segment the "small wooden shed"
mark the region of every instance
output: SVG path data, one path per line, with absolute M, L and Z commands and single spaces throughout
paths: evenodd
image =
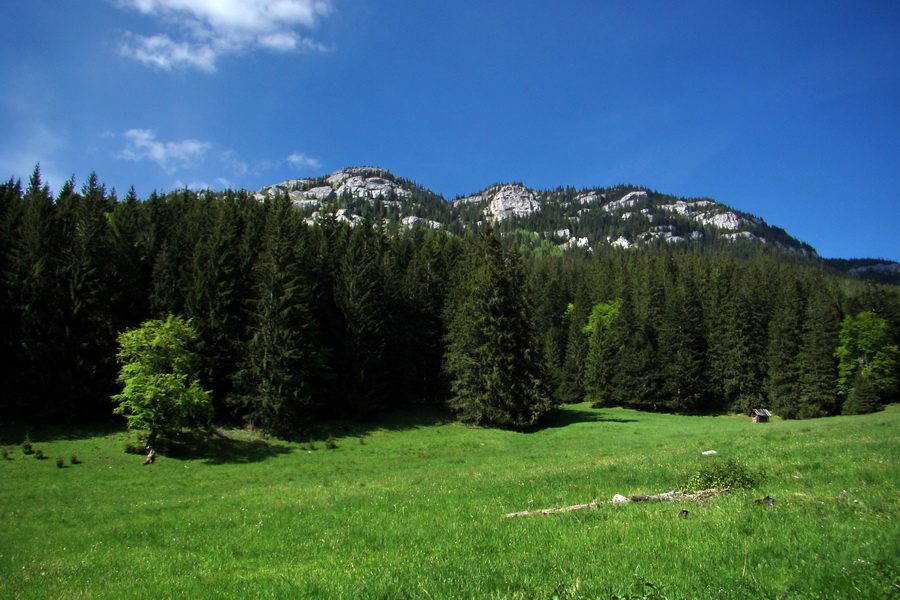
M 773 416 L 769 410 L 765 409 L 753 408 L 750 412 L 750 416 L 753 423 L 761 423 L 768 422 L 769 417 Z

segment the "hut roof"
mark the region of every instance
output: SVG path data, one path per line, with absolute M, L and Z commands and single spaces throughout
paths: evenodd
M 751 416 L 762 416 L 769 417 L 773 416 L 769 410 L 765 409 L 753 408 L 755 409 L 751 409 Z

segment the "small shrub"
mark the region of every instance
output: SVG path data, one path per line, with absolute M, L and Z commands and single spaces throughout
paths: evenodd
M 72 454 L 70 458 L 70 463 L 73 465 L 80 464 L 81 462 L 77 457 L 75 454 Z
M 682 487 L 686 491 L 694 491 L 706 489 L 747 488 L 754 487 L 762 478 L 762 473 L 753 470 L 734 458 L 729 458 L 723 461 L 716 460 L 702 467 L 695 473 L 688 478 Z
M 56 466 L 59 468 L 64 468 L 65 466 L 65 462 L 64 458 L 60 457 L 58 457 L 56 461 Z
M 314 451 L 318 449 L 317 448 L 313 439 L 311 437 L 308 444 L 308 448 L 310 451 Z
M 363 436 L 360 436 L 359 439 L 359 444 L 361 445 L 365 445 L 365 440 Z
M 12 457 L 9 452 L 6 448 L 2 448 L 2 458 L 5 460 L 12 460 Z
M 331 449 L 329 450 L 337 449 L 338 447 L 335 440 L 332 435 L 330 435 L 326 438 L 325 443 L 326 450 L 327 449 Z
M 46 458 L 42 450 L 37 448 L 34 452 L 34 457 L 38 460 L 43 460 Z
M 25 438 L 21 444 L 21 449 L 24 454 L 29 455 L 34 453 L 33 447 L 32 443 L 27 432 Z

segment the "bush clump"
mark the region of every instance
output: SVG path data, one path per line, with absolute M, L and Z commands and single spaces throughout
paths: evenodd
M 709 489 L 721 489 L 752 488 L 762 480 L 762 473 L 751 469 L 739 461 L 733 458 L 729 458 L 722 461 L 717 460 L 702 467 L 696 472 L 688 477 L 682 487 L 683 491 L 693 491 Z
M 27 432 L 23 441 L 20 446 L 23 454 L 29 455 L 34 453 L 33 446 L 29 436 Z
M 56 461 L 56 466 L 59 468 L 64 468 L 65 466 L 65 462 L 64 458 L 60 457 L 58 457 Z
M 70 463 L 73 465 L 80 464 L 81 462 L 77 457 L 75 454 L 72 454 L 70 458 Z
M 325 441 L 325 445 L 326 449 L 337 449 L 338 447 L 336 442 L 332 435 L 328 435 L 328 436 Z
M 34 457 L 38 460 L 43 460 L 46 458 L 42 450 L 38 449 L 34 451 Z

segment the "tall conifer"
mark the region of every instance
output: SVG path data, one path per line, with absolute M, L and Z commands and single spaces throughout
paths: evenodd
M 451 386 L 450 407 L 462 421 L 524 430 L 536 424 L 552 407 L 533 309 L 521 258 L 515 251 L 508 253 L 503 251 L 498 237 L 489 228 L 477 242 L 453 297 L 447 321 L 445 367 Z

